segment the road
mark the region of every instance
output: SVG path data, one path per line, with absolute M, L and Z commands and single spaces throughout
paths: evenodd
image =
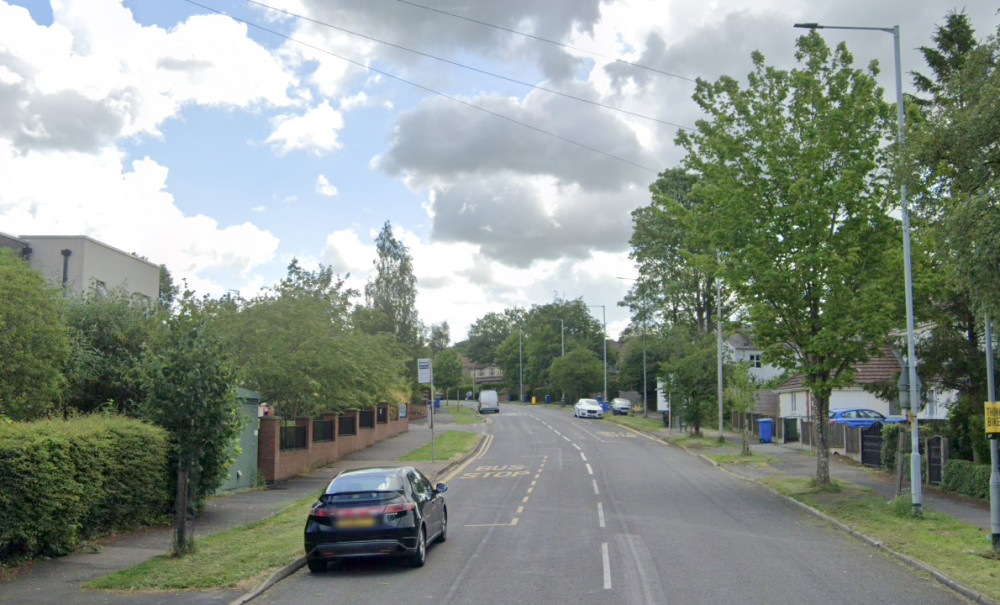
M 303 570 L 271 588 L 254 602 L 274 604 L 435 602 L 464 604 L 547 603 L 616 604 L 833 602 L 931 604 L 964 602 L 960 597 L 750 483 L 720 471 L 679 449 L 604 421 L 572 418 L 571 407 L 564 410 L 502 404 L 502 412 L 473 427 L 487 435 L 488 448 L 448 475 L 449 541 L 430 547 L 426 567 L 413 570 L 393 561 L 367 560 L 342 563 L 319 575 Z

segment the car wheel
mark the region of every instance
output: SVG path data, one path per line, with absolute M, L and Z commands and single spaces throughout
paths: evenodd
M 319 573 L 323 572 L 327 570 L 327 561 L 322 559 L 308 559 L 307 562 L 308 569 L 313 573 Z
M 411 567 L 421 567 L 425 564 L 426 558 L 426 535 L 423 527 L 421 525 L 417 538 L 417 549 L 415 553 L 409 556 L 408 561 Z
M 442 543 L 446 542 L 447 538 L 448 524 L 448 520 L 447 511 L 444 511 L 444 515 L 442 520 L 441 531 L 437 539 L 437 543 Z

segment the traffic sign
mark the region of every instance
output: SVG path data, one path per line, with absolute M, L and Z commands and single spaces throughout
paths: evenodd
M 1000 438 L 1000 402 L 985 402 L 985 422 L 987 435 L 993 438 Z

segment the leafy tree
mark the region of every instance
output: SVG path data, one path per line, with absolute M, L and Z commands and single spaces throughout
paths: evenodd
M 193 538 L 187 530 L 188 497 L 199 503 L 220 485 L 233 455 L 233 443 L 240 430 L 239 410 L 234 391 L 235 369 L 221 340 L 206 328 L 207 316 L 190 291 L 184 293 L 176 314 L 169 317 L 162 325 L 153 345 L 146 349 L 143 361 L 148 396 L 143 411 L 147 418 L 170 432 L 177 473 L 175 512 L 176 517 L 173 552 L 177 557 L 193 549 Z
M 468 358 L 477 363 L 494 363 L 496 359 L 496 353 L 498 348 L 523 320 L 524 312 L 522 308 L 505 309 L 502 313 L 491 312 L 478 319 L 470 326 L 467 352 Z
M 70 355 L 70 344 L 60 310 L 60 291 L 47 283 L 40 273 L 34 271 L 10 249 L 0 247 L 0 358 L 0 417 L 6 416 L 14 420 L 34 420 L 48 415 L 61 397 L 65 386 L 63 367 Z
M 415 306 L 416 292 L 416 279 L 413 273 L 412 259 L 406 246 L 394 237 L 390 223 L 387 220 L 376 239 L 377 258 L 375 262 L 376 274 L 366 285 L 365 290 L 366 306 L 379 312 L 381 317 L 386 323 L 380 331 L 393 333 L 401 343 L 415 350 L 418 343 L 419 321 Z
M 435 356 L 433 360 L 434 376 L 435 388 L 443 389 L 446 397 L 449 389 L 457 389 L 462 381 L 462 365 L 458 355 L 453 349 L 446 349 Z
M 919 301 L 928 300 L 933 324 L 931 338 L 922 341 L 918 350 L 921 375 L 960 393 L 959 402 L 949 411 L 949 439 L 953 455 L 974 460 L 980 456 L 975 445 L 981 435 L 981 402 L 986 399 L 986 367 L 983 352 L 983 313 L 988 310 L 994 321 L 1000 313 L 995 294 L 1000 285 L 1000 246 L 996 237 L 1000 229 L 1000 201 L 996 194 L 1000 171 L 996 141 L 1000 138 L 1000 110 L 994 101 L 1000 93 L 1000 70 L 997 66 L 1000 49 L 995 35 L 980 44 L 968 16 L 952 11 L 934 34 L 935 46 L 920 48 L 932 74 L 914 74 L 915 87 L 925 96 L 914 99 L 921 110 L 911 121 L 909 149 L 914 163 L 914 207 L 923 224 L 923 240 L 930 249 L 934 280 Z
M 741 448 L 744 455 L 751 454 L 749 443 L 749 425 L 746 415 L 753 411 L 756 399 L 755 394 L 756 386 L 749 371 L 749 364 L 745 360 L 734 364 L 730 364 L 724 394 L 730 408 L 743 416 L 742 444 Z
M 430 335 L 428 345 L 431 351 L 434 356 L 447 349 L 450 343 L 450 328 L 448 322 L 446 321 L 439 324 L 432 325 L 430 329 Z
M 851 364 L 865 360 L 881 346 L 901 314 L 898 226 L 888 217 L 886 157 L 881 142 L 892 138 L 892 113 L 876 83 L 877 67 L 873 64 L 866 72 L 855 68 L 845 44 L 831 50 L 816 31 L 798 39 L 796 57 L 801 67 L 788 71 L 768 67 L 759 51 L 753 54 L 754 69 L 744 90 L 733 78 L 723 77 L 714 83 L 699 81 L 693 98 L 709 118 L 698 121 L 696 131 L 678 133 L 677 141 L 687 152 L 683 166 L 700 179 L 692 194 L 700 201 L 694 215 L 695 226 L 721 252 L 721 275 L 747 309 L 756 339 L 764 346 L 766 355 L 787 369 L 802 373 L 813 395 L 817 440 L 817 483 L 830 483 L 826 417 L 832 390 L 852 379 Z
M 692 192 L 698 180 L 696 176 L 678 168 L 663 171 L 650 188 L 652 196 L 651 204 L 633 211 L 634 230 L 630 240 L 632 250 L 629 255 L 636 263 L 641 276 L 625 302 L 639 314 L 653 316 L 655 310 L 660 310 L 668 323 L 690 323 L 708 332 L 710 320 L 716 310 L 715 263 L 708 259 L 713 259 L 716 251 L 711 242 L 704 238 L 696 223 L 694 212 L 700 204 Z
M 161 263 L 159 278 L 159 293 L 158 302 L 161 308 L 169 309 L 173 304 L 179 292 L 179 288 L 174 282 L 171 274 L 165 265 Z
M 573 402 L 582 397 L 586 397 L 593 393 L 601 390 L 603 386 L 603 361 L 592 351 L 585 348 L 575 348 L 562 357 L 556 359 L 552 362 L 550 370 L 550 382 L 551 386 L 565 393 L 569 401 Z
M 702 426 L 716 408 L 717 392 L 717 346 L 715 334 L 709 333 L 701 333 L 698 327 L 689 323 L 672 325 L 665 337 L 665 344 L 669 354 L 659 367 L 660 373 L 669 383 L 677 413 L 682 421 L 687 424 L 696 435 L 700 435 Z
M 138 304 L 122 289 L 117 288 L 104 293 L 92 290 L 86 294 L 66 297 L 65 316 L 69 326 L 73 351 L 66 370 L 69 386 L 66 399 L 67 407 L 86 413 L 92 413 L 110 405 L 119 413 L 135 417 L 146 395 L 142 384 L 140 366 L 143 350 L 148 346 L 156 323 L 156 316 L 146 305 Z

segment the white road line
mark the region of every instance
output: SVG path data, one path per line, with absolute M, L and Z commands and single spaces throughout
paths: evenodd
M 572 443 L 570 438 L 564 435 L 561 437 L 567 441 Z
M 604 589 L 609 590 L 612 588 L 611 580 L 610 563 L 608 548 L 607 543 L 602 543 L 603 574 L 604 576 Z
M 598 502 L 597 505 L 598 511 L 599 527 L 604 528 L 606 527 L 605 522 L 604 513 L 602 503 Z
M 582 460 L 586 462 L 588 460 L 583 452 L 580 452 L 580 457 L 581 455 Z
M 522 500 L 523 503 L 527 503 L 529 501 L 529 497 L 527 496 L 525 496 Z
M 586 466 L 588 473 L 588 474 L 592 475 L 594 474 L 590 464 L 588 463 L 587 462 Z
M 599 491 L 597 483 L 595 478 L 592 483 L 593 483 L 593 487 L 595 495 L 599 495 Z
M 574 443 L 572 444 L 577 450 L 581 450 L 582 448 L 578 445 Z
M 516 514 L 522 514 L 524 510 L 524 506 L 522 505 L 523 506 L 519 506 L 516 512 L 518 513 Z

